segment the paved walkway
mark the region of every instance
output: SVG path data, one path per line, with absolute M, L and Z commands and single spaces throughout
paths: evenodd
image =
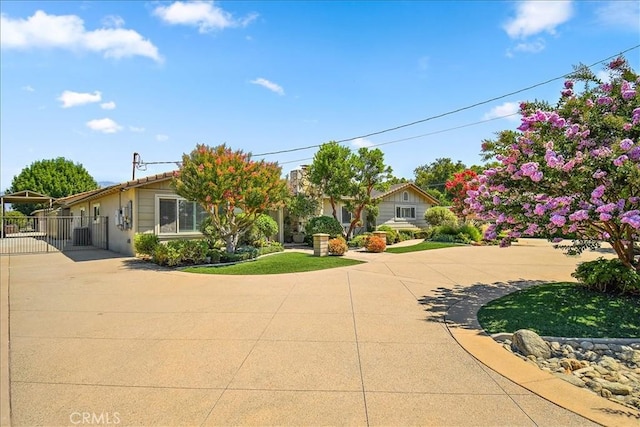
M 489 292 L 499 293 L 516 288 L 524 280 L 568 280 L 577 260 L 562 256 L 542 241 L 524 241 L 508 250 L 495 247 L 462 247 L 403 254 L 375 254 L 351 252 L 349 256 L 370 261 L 356 266 L 316 272 L 269 276 L 209 276 L 157 269 L 129 258 L 91 259 L 91 253 L 74 254 L 76 261 L 59 254 L 1 257 L 0 277 L 2 286 L 2 362 L 0 404 L 3 425 L 7 423 L 7 374 L 10 368 L 11 420 L 13 425 L 68 425 L 93 424 L 148 425 L 425 425 L 589 426 L 595 424 L 532 393 L 531 388 L 553 400 L 559 394 L 588 403 L 573 409 L 608 425 L 638 425 L 632 412 L 577 388 L 567 390 L 506 351 L 475 329 L 472 305 Z M 6 365 L 6 316 L 10 315 L 10 365 Z M 581 259 L 593 259 L 599 254 L 589 254 Z M 515 378 L 518 385 L 497 372 Z

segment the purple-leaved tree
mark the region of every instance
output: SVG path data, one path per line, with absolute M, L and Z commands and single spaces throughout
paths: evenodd
M 572 245 L 558 246 L 571 254 L 577 254 L 588 248 L 597 248 L 602 241 L 610 243 L 621 262 L 639 273 L 640 200 L 640 77 L 629 66 L 625 59 L 620 57 L 608 64 L 609 80 L 601 81 L 586 66 L 579 66 L 564 84 L 558 104 L 553 108 L 543 102 L 522 103 L 520 107 L 522 118 L 518 131 L 502 131 L 494 141 L 484 141 L 482 149 L 486 159 L 495 158 L 502 164 L 478 176 L 478 189 L 469 191 L 466 201 L 469 212 L 475 212 L 478 217 L 492 222 L 485 236 L 494 240 L 498 234 L 507 233 L 500 243 L 507 246 L 516 238 L 529 236 L 545 237 L 558 244 L 564 236 L 573 239 Z M 585 83 L 579 94 L 575 88 L 579 82 Z

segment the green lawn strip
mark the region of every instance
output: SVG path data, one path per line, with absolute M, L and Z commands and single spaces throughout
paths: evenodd
M 393 253 L 404 253 L 436 249 L 458 246 L 461 246 L 458 244 L 442 242 L 425 241 L 415 245 L 399 247 L 390 247 L 386 249 L 386 252 Z
M 309 254 L 297 252 L 286 252 L 279 254 L 271 255 L 254 261 L 246 262 L 233 265 L 217 267 L 190 267 L 183 270 L 187 272 L 207 274 L 234 275 L 260 275 L 304 272 L 348 266 L 362 263 L 362 261 L 333 256 L 321 257 L 316 257 Z
M 593 292 L 575 283 L 550 283 L 531 287 L 505 296 L 493 301 L 482 307 L 478 313 L 478 319 L 483 328 L 490 334 L 505 332 L 512 333 L 519 329 L 530 329 L 543 336 L 609 338 L 640 338 L 640 296 L 623 296 Z

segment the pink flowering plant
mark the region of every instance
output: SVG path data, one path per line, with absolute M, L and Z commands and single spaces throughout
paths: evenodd
M 484 238 L 495 239 L 499 233 L 507 233 L 501 244 L 506 246 L 519 237 L 544 237 L 557 243 L 569 236 L 573 241 L 572 245 L 557 246 L 571 254 L 578 254 L 588 248 L 596 249 L 602 241 L 610 243 L 621 263 L 636 272 L 640 271 L 639 249 L 640 223 L 640 78 L 621 57 L 608 64 L 610 81 L 603 82 L 587 67 L 580 65 L 565 83 L 558 104 L 554 107 L 542 102 L 521 103 L 521 123 L 517 131 L 507 130 L 499 133 L 497 139 L 483 142 L 482 148 L 485 159 L 495 158 L 501 166 L 487 170 L 477 177 L 478 188 L 467 192 L 467 211 L 491 222 Z M 579 94 L 575 88 L 579 82 L 585 85 Z

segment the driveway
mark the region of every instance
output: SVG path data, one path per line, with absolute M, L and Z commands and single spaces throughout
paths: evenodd
M 569 280 L 578 259 L 565 257 L 544 242 L 527 241 L 506 250 L 495 247 L 461 247 L 404 254 L 349 253 L 370 262 L 352 267 L 306 273 L 266 276 L 229 276 L 201 275 L 158 269 L 129 258 L 118 258 L 74 261 L 60 254 L 3 257 L 1 273 L 4 296 L 9 289 L 11 423 L 15 425 L 290 425 L 433 425 L 586 426 L 591 422 L 540 397 L 499 374 L 474 358 L 460 345 L 442 319 L 455 292 L 483 284 L 509 288 L 509 281 L 538 280 Z M 580 260 L 596 258 L 597 254 L 588 254 Z

